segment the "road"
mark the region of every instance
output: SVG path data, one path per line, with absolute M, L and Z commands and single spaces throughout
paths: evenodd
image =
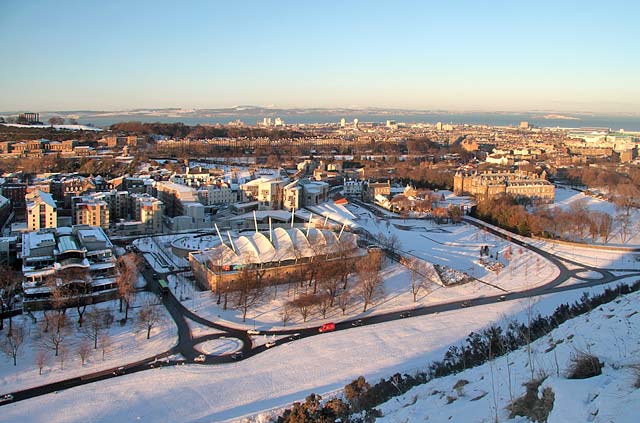
M 177 344 L 169 350 L 151 357 L 121 366 L 20 391 L 12 392 L 13 399 L 5 402 L 1 405 L 23 400 L 94 382 L 163 366 L 180 365 L 186 363 L 194 363 L 194 359 L 202 353 L 196 349 L 196 345 L 206 341 L 224 338 L 235 338 L 243 345 L 239 350 L 243 355 L 236 360 L 242 360 L 263 352 L 267 349 L 264 345 L 254 346 L 251 338 L 244 329 L 213 322 L 199 316 L 187 308 L 171 293 L 162 295 L 152 270 L 148 266 L 142 273 L 147 282 L 146 289 L 156 293 L 161 299 L 176 325 L 178 334 Z M 559 269 L 559 274 L 552 280 L 545 284 L 527 290 L 438 304 L 431 306 L 391 312 L 336 323 L 336 330 L 345 330 L 357 326 L 372 325 L 410 317 L 421 316 L 459 309 L 463 307 L 476 307 L 494 303 L 550 294 L 563 291 L 581 289 L 609 283 L 625 278 L 635 276 L 640 277 L 640 269 L 601 269 L 556 256 L 516 237 L 504 233 L 482 222 L 465 218 L 466 223 L 482 228 L 497 236 L 510 241 L 548 260 Z M 261 331 L 260 335 L 284 337 L 274 344 L 293 342 L 297 339 L 320 335 L 318 325 L 302 329 Z M 225 355 L 206 355 L 202 365 L 214 365 L 235 361 L 231 354 Z M 189 327 L 188 320 L 216 330 L 216 333 L 194 337 Z M 578 274 L 586 271 L 590 271 L 601 276 L 594 278 L 586 278 Z M 568 285 L 561 285 L 572 277 L 585 282 Z M 179 355 L 184 358 L 171 360 L 170 357 Z M 570 264 L 575 268 L 569 269 L 566 264 Z M 616 276 L 611 272 L 624 273 Z

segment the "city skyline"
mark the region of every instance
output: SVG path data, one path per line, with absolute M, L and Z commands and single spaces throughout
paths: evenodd
M 633 113 L 640 109 L 640 78 L 635 71 L 640 61 L 633 35 L 633 20 L 640 8 L 629 2 L 536 3 L 535 10 L 523 4 L 495 3 L 486 6 L 464 1 L 446 5 L 405 2 L 391 6 L 375 2 L 305 4 L 282 2 L 266 5 L 256 2 L 226 3 L 190 2 L 186 5 L 172 2 L 61 2 L 36 1 L 25 3 L 6 1 L 0 20 L 0 53 L 10 64 L 0 69 L 0 110 L 127 110 L 139 108 L 218 108 L 246 104 L 293 108 L 367 107 L 483 111 L 550 111 L 612 113 Z

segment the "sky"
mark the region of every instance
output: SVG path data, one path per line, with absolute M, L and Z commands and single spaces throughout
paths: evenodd
M 1 0 L 0 13 L 0 111 L 95 110 L 119 110 L 163 107 L 210 108 L 246 105 L 285 107 L 374 107 L 470 111 L 585 111 L 605 113 L 640 113 L 640 46 L 637 25 L 640 2 L 630 1 L 433 1 L 235 1 Z

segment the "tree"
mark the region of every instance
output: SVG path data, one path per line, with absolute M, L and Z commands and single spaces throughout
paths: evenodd
M 338 306 L 341 310 L 343 315 L 345 315 L 348 308 L 351 303 L 352 299 L 352 296 L 350 292 L 345 290 L 337 297 L 337 304 Z
M 94 349 L 97 349 L 98 341 L 106 329 L 111 326 L 114 320 L 113 314 L 110 309 L 102 310 L 94 307 L 86 313 L 85 324 L 81 330 L 86 337 L 93 342 Z
M 608 243 L 609 239 L 611 235 L 613 224 L 613 220 L 611 216 L 607 213 L 601 213 L 599 216 L 599 220 L 598 224 L 599 230 L 599 234 L 604 244 Z
M 75 302 L 78 315 L 78 323 L 81 328 L 83 323 L 83 318 L 88 302 L 92 298 L 88 295 L 91 291 L 91 278 L 86 269 L 74 268 L 70 268 L 63 271 L 58 272 L 57 276 L 61 284 L 56 287 L 54 296 L 58 304 L 63 307 L 72 302 Z
M 349 384 L 345 386 L 344 392 L 345 398 L 350 404 L 354 410 L 359 411 L 366 407 L 366 403 L 365 405 L 366 399 L 365 398 L 367 394 L 371 388 L 370 384 L 369 384 L 362 375 Z
M 234 284 L 235 289 L 233 293 L 235 305 L 236 308 L 242 311 L 243 322 L 246 321 L 246 316 L 249 309 L 260 302 L 263 296 L 264 290 L 254 273 L 245 267 L 239 274 Z
M 360 296 L 363 301 L 363 312 L 366 312 L 368 306 L 374 302 L 378 298 L 384 295 L 383 281 L 380 275 L 380 271 L 382 260 L 382 253 L 378 251 L 372 251 L 358 262 L 356 266 L 356 271 L 359 282 L 359 290 Z
M 68 350 L 67 350 L 66 346 L 61 346 L 59 350 L 59 355 L 57 353 L 56 356 L 59 356 L 60 363 L 60 370 L 64 370 L 64 362 L 68 354 Z
M 45 350 L 40 349 L 36 354 L 35 359 L 35 363 L 37 366 L 39 370 L 39 375 L 42 375 L 42 370 L 48 363 L 48 358 L 49 358 Z
M 153 327 L 159 324 L 163 319 L 163 314 L 161 310 L 157 307 L 157 304 L 154 304 L 150 301 L 146 301 L 139 310 L 137 318 L 138 326 L 147 332 L 146 339 L 150 339 L 150 333 Z
M 292 309 L 291 307 L 287 302 L 283 307 L 280 313 L 283 325 L 284 326 L 286 326 L 287 322 L 291 319 L 292 315 Z
M 48 119 L 48 123 L 51 125 L 63 125 L 64 123 L 64 118 L 57 116 L 55 116 Z
M 633 221 L 630 214 L 620 213 L 616 216 L 616 220 L 620 228 L 620 232 L 619 232 L 621 243 L 624 244 L 628 241 L 632 231 L 634 222 Z
M 43 342 L 44 347 L 54 350 L 56 358 L 59 355 L 61 348 L 64 344 L 70 332 L 69 328 L 66 322 L 66 316 L 62 314 L 55 315 L 55 320 L 53 323 L 53 327 L 48 331 L 44 331 Z
M 0 350 L 8 357 L 13 359 L 13 365 L 16 366 L 17 364 L 17 357 L 21 349 L 24 339 L 24 335 L 22 326 L 15 326 L 0 343 Z
M 78 344 L 77 348 L 77 352 L 81 359 L 81 365 L 84 366 L 85 362 L 86 358 L 87 359 L 91 352 L 91 347 L 89 343 L 85 341 L 83 341 Z
M 221 302 L 222 289 L 223 267 L 225 256 L 226 249 L 221 248 L 222 245 L 213 250 L 209 260 L 210 266 L 213 272 L 213 278 L 209 278 L 209 284 L 211 291 L 217 295 L 217 302 L 218 306 Z
M 0 330 L 4 330 L 4 314 L 7 310 L 12 312 L 15 298 L 15 293 L 20 280 L 19 274 L 6 266 L 0 266 Z M 10 313 L 9 318 L 9 332 L 11 332 L 12 326 L 12 317 Z
M 323 318 L 326 318 L 326 314 L 331 307 L 332 307 L 333 299 L 329 294 L 324 293 L 317 295 L 314 301 L 316 307 L 321 314 Z
M 321 291 L 328 296 L 329 302 L 329 307 L 333 307 L 335 298 L 339 289 L 341 282 L 341 274 L 334 269 L 339 260 L 325 261 L 319 268 L 316 278 L 318 280 Z
M 422 260 L 415 258 L 410 258 L 406 264 L 407 268 L 411 271 L 411 292 L 413 297 L 413 301 L 416 302 L 420 291 L 428 288 L 430 282 L 432 282 L 434 277 L 434 269 Z
M 101 335 L 100 339 L 100 343 L 102 355 L 102 359 L 104 362 L 105 358 L 106 352 L 109 351 L 112 345 L 112 340 L 108 333 L 105 333 Z
M 316 296 L 312 294 L 302 294 L 297 298 L 289 302 L 290 307 L 294 308 L 298 313 L 305 323 L 310 314 L 316 300 Z
M 128 321 L 128 312 L 131 304 L 135 296 L 135 287 L 138 277 L 138 270 L 137 266 L 139 258 L 133 253 L 128 253 L 123 256 L 119 257 L 116 263 L 116 267 L 119 272 L 116 281 L 120 297 L 120 312 L 122 312 L 122 305 L 124 302 L 125 308 L 125 314 L 124 321 Z

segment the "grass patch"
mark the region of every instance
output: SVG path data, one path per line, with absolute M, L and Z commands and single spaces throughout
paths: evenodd
M 554 405 L 555 396 L 551 388 L 547 387 L 543 389 L 541 397 L 538 397 L 538 390 L 544 379 L 536 379 L 524 384 L 526 391 L 524 395 L 516 399 L 506 407 L 510 413 L 509 418 L 513 418 L 517 416 L 527 417 L 533 421 L 541 423 L 545 423 Z
M 597 357 L 592 354 L 581 352 L 579 352 L 572 357 L 570 366 L 567 373 L 567 379 L 584 379 L 594 377 L 602 374 L 602 368 L 604 365 Z

